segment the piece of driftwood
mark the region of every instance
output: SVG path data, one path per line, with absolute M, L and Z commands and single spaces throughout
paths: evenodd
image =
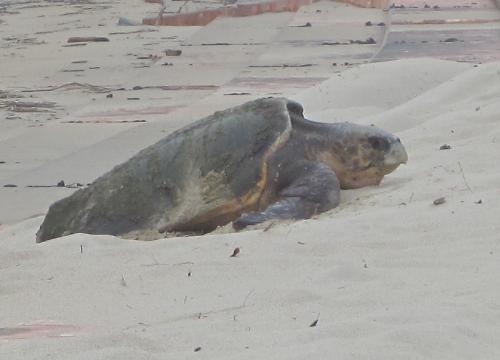
M 71 37 L 66 41 L 69 43 L 89 42 L 108 42 L 109 40 L 108 38 L 104 37 Z
M 164 52 L 166 56 L 180 56 L 182 52 L 182 50 L 176 49 L 165 49 Z
M 59 90 L 76 90 L 80 89 L 89 91 L 90 92 L 103 93 L 112 91 L 117 89 L 107 87 L 99 86 L 85 83 L 71 82 L 72 83 L 67 83 L 57 86 L 53 86 L 48 88 L 36 89 L 30 89 L 20 91 L 22 92 L 45 92 Z
M 39 102 L 17 101 L 0 101 L 0 108 L 5 108 L 9 111 L 18 112 L 47 112 L 51 109 L 56 107 L 56 103 L 52 102 Z

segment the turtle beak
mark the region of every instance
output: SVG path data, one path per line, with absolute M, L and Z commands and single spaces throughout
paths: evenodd
M 385 167 L 391 171 L 397 168 L 401 163 L 406 164 L 408 160 L 408 155 L 405 148 L 398 137 L 391 145 L 384 157 L 384 163 Z

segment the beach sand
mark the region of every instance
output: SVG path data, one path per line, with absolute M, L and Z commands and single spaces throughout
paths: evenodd
M 92 4 L 32 3 L 34 9 L 14 0 L 0 14 L 0 36 L 3 40 L 0 56 L 1 82 L 0 117 L 0 185 L 13 184 L 18 187 L 0 187 L 0 359 L 302 359 L 500 359 L 500 289 L 498 285 L 500 246 L 500 167 L 500 63 L 459 62 L 427 57 L 373 63 L 386 36 L 377 29 L 362 26 L 367 19 L 384 19 L 388 14 L 376 9 L 359 9 L 325 1 L 301 8 L 297 13 L 266 14 L 253 17 L 218 19 L 205 27 L 116 26 L 119 15 L 138 20 L 157 11 L 157 5 L 132 0 L 111 1 L 102 7 Z M 35 245 L 35 234 L 50 203 L 75 191 L 65 187 L 25 187 L 31 185 L 54 185 L 59 181 L 85 184 L 173 130 L 210 113 L 257 97 L 270 95 L 291 97 L 304 105 L 306 118 L 325 122 L 346 121 L 376 125 L 397 134 L 407 148 L 410 162 L 385 178 L 380 186 L 344 191 L 340 207 L 310 219 L 239 232 L 141 242 L 106 236 L 76 234 Z M 319 45 L 326 32 L 301 33 L 294 26 L 308 20 L 352 38 L 377 37 L 377 44 L 339 49 Z M 66 47 L 69 36 L 108 36 L 111 42 Z M 38 112 L 21 112 L 12 107 L 14 101 L 37 103 Z M 250 65 L 315 64 L 308 67 L 249 67 Z M 182 49 L 179 57 L 163 56 L 166 48 Z M 95 86 L 55 87 L 74 82 Z M 438 206 L 432 202 L 443 196 L 446 201 Z M 234 45 L 201 45 L 229 41 Z M 237 257 L 230 257 L 236 247 L 241 250 Z M 179 86 L 176 91 L 158 86 Z M 279 53 L 295 55 L 291 61 Z M 227 34 L 233 27 L 236 40 Z

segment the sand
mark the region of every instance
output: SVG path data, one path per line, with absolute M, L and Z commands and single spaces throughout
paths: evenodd
M 12 43 L 0 53 L 1 89 L 25 101 L 57 103 L 57 110 L 23 113 L 0 107 L 0 185 L 17 184 L 17 188 L 0 188 L 0 358 L 11 359 L 324 359 L 499 359 L 499 274 L 500 128 L 500 63 L 477 64 L 425 58 L 369 63 L 383 42 L 371 48 L 331 49 L 332 54 L 319 53 L 322 33 L 305 35 L 292 26 L 329 11 L 332 18 L 319 23 L 339 29 L 346 16 L 353 36 L 366 37 L 364 20 L 388 15 L 378 10 L 360 10 L 340 4 L 320 2 L 301 9 L 298 13 L 269 14 L 239 19 L 219 19 L 204 28 L 119 27 L 115 24 L 119 15 L 139 19 L 155 11 L 155 6 L 132 0 L 108 3 L 109 8 L 83 10 L 44 2 L 43 18 L 39 8 L 21 9 L 22 4 L 10 4 L 0 18 L 0 37 L 36 38 L 40 45 Z M 50 203 L 75 191 L 70 188 L 25 188 L 29 185 L 53 185 L 63 178 L 67 184 L 90 181 L 143 147 L 203 115 L 253 98 L 275 94 L 294 98 L 304 105 L 307 117 L 324 122 L 349 121 L 380 126 L 398 135 L 408 149 L 409 161 L 377 186 L 343 192 L 340 207 L 311 219 L 247 231 L 139 242 L 108 236 L 73 235 L 35 245 L 35 234 Z M 39 89 L 75 82 L 122 90 L 91 91 L 79 89 L 26 93 L 21 90 Z M 109 44 L 90 43 L 83 47 L 65 48 L 67 37 L 81 35 L 110 36 Z M 254 45 L 199 45 L 206 41 L 218 42 L 238 20 L 238 44 L 254 38 Z M 278 58 L 281 50 L 295 55 L 294 61 L 319 64 L 308 68 L 271 68 L 247 66 L 286 63 L 287 58 Z M 182 48 L 183 54 L 177 58 L 163 56 L 157 61 L 137 59 L 136 55 L 161 54 L 164 48 Z M 356 59 L 350 66 L 332 67 L 332 56 Z M 184 85 L 182 90 L 131 89 L 159 85 Z M 84 72 L 61 72 L 82 65 L 78 60 L 88 60 Z M 70 18 L 83 29 L 57 25 Z M 30 30 L 19 26 L 21 18 L 30 20 Z M 109 32 L 144 31 L 127 35 L 113 35 Z M 58 30 L 50 34 L 29 35 L 36 31 Z M 305 47 L 319 56 L 307 59 Z M 301 43 L 290 44 L 291 31 Z M 446 202 L 434 206 L 433 201 L 443 196 Z M 212 85 L 199 90 L 186 85 Z M 241 250 L 237 257 L 230 257 L 236 247 Z M 245 92 L 249 95 L 226 95 L 233 92 Z M 120 120 L 146 120 L 123 124 Z

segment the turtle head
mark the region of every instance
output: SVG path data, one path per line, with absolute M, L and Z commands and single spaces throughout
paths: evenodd
M 392 172 L 401 164 L 407 162 L 408 158 L 406 150 L 398 137 L 374 126 L 365 126 L 349 123 L 330 124 L 331 130 L 327 146 L 328 150 L 320 155 L 335 172 L 343 189 L 351 189 L 371 185 L 378 185 L 384 176 Z

